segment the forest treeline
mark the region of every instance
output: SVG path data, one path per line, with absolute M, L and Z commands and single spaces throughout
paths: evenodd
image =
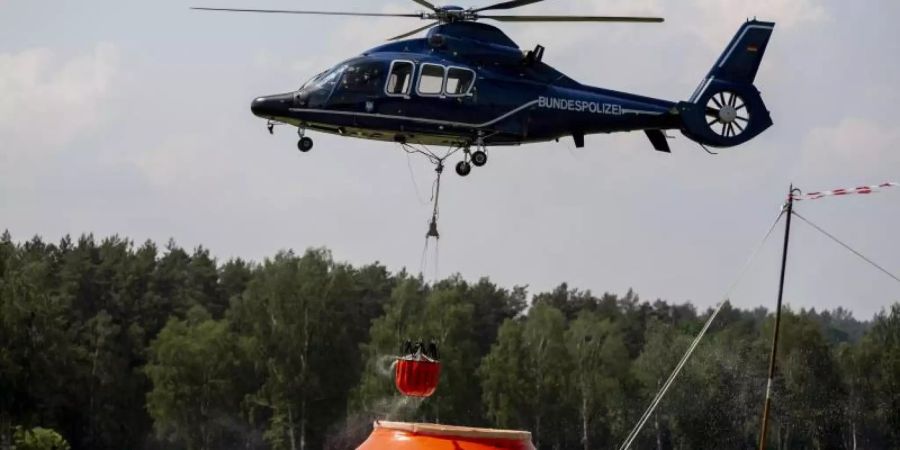
M 526 287 L 501 288 L 486 278 L 473 283 L 456 276 L 433 284 L 404 271 L 393 273 L 379 263 L 359 267 L 335 261 L 325 249 L 280 253 L 257 264 L 239 259 L 219 263 L 204 247 L 188 252 L 171 242 L 162 249 L 152 242 L 137 245 L 121 237 L 15 241 L 6 232 L 0 239 L 0 449 L 51 448 L 37 443 L 52 429 L 74 450 L 169 449 L 202 450 L 230 449 L 351 450 L 367 436 L 372 419 L 384 418 L 531 430 L 539 450 L 615 448 L 628 433 L 710 313 L 684 304 L 640 300 L 635 293 L 597 295 L 562 285 L 549 292 L 529 294 Z M 788 312 L 785 316 L 772 422 L 771 449 L 900 449 L 900 303 L 867 322 L 857 321 L 848 310 Z M 773 320 L 765 309 L 746 311 L 727 306 L 634 446 L 641 449 L 750 449 L 757 440 Z M 404 339 L 434 339 L 440 343 L 444 374 L 436 396 L 423 402 L 400 398 L 393 387 L 389 365 Z

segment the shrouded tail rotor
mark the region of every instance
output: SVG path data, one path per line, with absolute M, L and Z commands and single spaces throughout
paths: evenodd
M 691 139 L 705 145 L 713 147 L 730 147 L 742 144 L 759 135 L 773 124 L 771 117 L 759 93 L 753 85 L 722 82 L 713 82 L 695 102 L 682 102 L 677 105 L 682 119 L 682 133 Z
M 713 131 L 725 138 L 736 137 L 743 133 L 751 121 L 751 116 L 747 108 L 747 104 L 739 94 L 729 91 L 721 91 L 715 95 L 711 96 L 706 106 L 708 119 L 708 124 Z

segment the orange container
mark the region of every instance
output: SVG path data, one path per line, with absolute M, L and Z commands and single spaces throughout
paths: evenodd
M 414 397 L 429 397 L 434 394 L 438 386 L 441 370 L 441 366 L 439 362 L 425 359 L 415 359 L 409 357 L 398 359 L 395 368 L 395 383 L 398 390 L 404 395 Z
M 417 424 L 379 421 L 375 423 L 374 430 L 371 436 L 356 450 L 536 450 L 531 441 L 531 433 L 520 431 L 496 430 L 426 424 Z

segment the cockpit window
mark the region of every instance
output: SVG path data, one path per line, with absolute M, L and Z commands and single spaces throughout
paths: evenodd
M 383 64 L 380 62 L 363 62 L 349 65 L 344 71 L 340 84 L 341 90 L 345 92 L 356 93 L 373 94 L 377 93 L 380 87 L 383 74 Z
M 299 97 L 306 99 L 310 108 L 323 107 L 330 97 L 341 75 L 346 68 L 346 64 L 342 64 L 315 77 L 304 85 L 300 90 Z
M 325 75 L 325 74 L 329 72 L 330 71 L 325 71 L 318 74 L 311 78 L 301 85 L 300 90 L 302 90 L 312 85 Z
M 414 69 L 414 63 L 407 61 L 395 61 L 392 63 L 385 90 L 388 95 L 405 96 L 409 95 L 412 84 Z
M 423 64 L 422 67 L 417 90 L 420 95 L 441 95 L 444 85 L 445 69 L 442 65 L 428 64 Z
M 347 65 L 342 64 L 340 65 L 320 73 L 303 84 L 300 89 L 301 90 L 312 88 L 330 82 L 334 82 L 339 74 Z
M 445 90 L 445 94 L 449 96 L 463 96 L 468 94 L 474 84 L 475 78 L 475 74 L 472 70 L 456 67 L 451 67 L 448 71 L 447 80 Z

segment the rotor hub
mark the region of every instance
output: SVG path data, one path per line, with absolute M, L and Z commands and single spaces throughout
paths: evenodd
M 729 105 L 725 105 L 719 110 L 718 115 L 720 122 L 728 124 L 734 122 L 737 118 L 738 114 L 737 109 L 733 106 Z
M 478 14 L 471 9 L 464 9 L 460 7 L 452 6 L 447 7 L 439 8 L 431 12 L 423 13 L 423 18 L 432 20 L 436 20 L 442 23 L 451 23 L 465 21 L 478 21 Z

